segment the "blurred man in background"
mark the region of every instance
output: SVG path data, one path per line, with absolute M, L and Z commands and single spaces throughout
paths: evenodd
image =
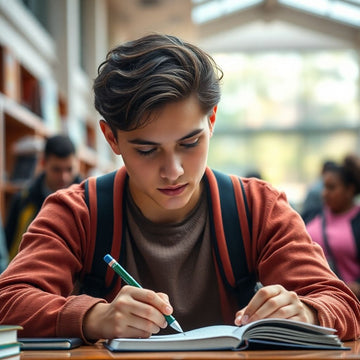
M 64 135 L 55 135 L 46 141 L 42 161 L 42 172 L 24 189 L 14 196 L 8 214 L 5 229 L 6 240 L 9 253 L 9 261 L 16 255 L 23 234 L 26 230 L 28 226 L 38 213 L 46 197 L 50 194 L 60 189 L 65 188 L 74 183 L 80 182 L 81 180 L 78 174 L 78 161 L 74 144 L 68 136 Z

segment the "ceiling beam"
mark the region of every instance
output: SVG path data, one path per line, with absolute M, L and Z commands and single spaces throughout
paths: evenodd
M 205 40 L 212 36 L 218 35 L 252 23 L 261 21 L 265 23 L 270 23 L 274 21 L 282 21 L 286 23 L 320 33 L 333 38 L 345 41 L 352 47 L 360 49 L 360 29 L 354 26 L 344 24 L 334 19 L 327 18 L 286 6 L 279 4 L 277 0 L 268 0 L 263 3 L 226 15 L 199 25 L 197 31 L 199 41 Z

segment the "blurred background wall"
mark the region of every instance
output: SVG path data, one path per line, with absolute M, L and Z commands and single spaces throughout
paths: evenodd
M 110 48 L 122 42 L 152 32 L 162 32 L 176 35 L 200 46 L 212 54 L 224 71 L 223 94 L 218 112 L 218 118 L 210 150 L 209 166 L 243 176 L 258 170 L 262 177 L 285 192 L 295 208 L 300 209 L 307 188 L 319 175 L 323 161 L 329 159 L 340 160 L 348 153 L 360 153 L 360 94 L 359 90 L 360 0 L 97 0 L 0 0 L 0 195 L 1 213 L 5 214 L 11 195 L 23 185 L 10 181 L 16 158 L 14 147 L 24 138 L 44 138 L 56 132 L 68 132 L 78 146 L 83 176 L 110 171 L 121 164 L 121 159 L 114 158 L 98 130 L 99 115 L 94 111 L 92 95 L 92 81 L 96 75 L 96 70 Z

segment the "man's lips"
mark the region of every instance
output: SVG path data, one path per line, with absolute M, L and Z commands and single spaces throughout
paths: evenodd
M 179 195 L 184 191 L 187 186 L 187 184 L 182 185 L 170 186 L 169 186 L 162 188 L 157 189 L 164 194 L 168 196 L 175 196 Z

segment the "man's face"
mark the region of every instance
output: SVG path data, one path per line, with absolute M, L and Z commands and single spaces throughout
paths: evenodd
M 78 163 L 77 159 L 75 155 L 69 155 L 68 157 L 62 158 L 58 157 L 54 155 L 49 155 L 44 161 L 43 165 L 45 173 L 45 179 L 47 187 L 52 191 L 56 191 L 60 189 L 65 188 L 72 184 L 76 175 L 78 171 Z
M 111 145 L 116 154 L 121 154 L 129 176 L 129 187 L 132 195 L 137 205 L 148 219 L 157 222 L 181 221 L 198 201 L 201 191 L 201 182 L 206 166 L 211 128 L 208 117 L 202 111 L 196 99 L 192 97 L 183 101 L 166 105 L 160 112 L 153 116 L 151 121 L 144 127 L 131 131 L 117 131 L 117 140 Z

